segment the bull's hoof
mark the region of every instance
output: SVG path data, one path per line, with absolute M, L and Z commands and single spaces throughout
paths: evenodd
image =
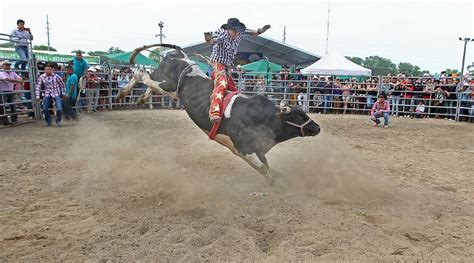
M 271 172 L 269 171 L 271 170 L 266 167 L 265 168 L 260 170 L 259 172 L 264 176 L 269 185 L 273 187 L 276 190 L 280 192 L 283 192 L 287 190 L 287 188 L 279 179 L 276 172 L 272 170 Z
M 279 192 L 285 192 L 288 188 L 281 182 L 278 179 L 272 178 L 269 180 L 267 180 L 271 187 L 275 190 Z

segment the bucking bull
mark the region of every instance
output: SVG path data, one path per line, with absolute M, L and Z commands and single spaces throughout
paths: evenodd
M 277 144 L 299 136 L 316 136 L 320 131 L 319 125 L 309 118 L 307 114 L 299 108 L 281 104 L 277 107 L 263 95 L 247 96 L 239 93 L 232 98 L 224 112 L 224 116 L 217 134 L 213 140 L 228 148 L 234 154 L 241 158 L 266 178 L 269 183 L 273 185 L 277 183 L 270 169 L 265 155 L 271 148 Z M 189 116 L 197 126 L 209 135 L 213 124 L 209 121 L 210 95 L 213 89 L 213 80 L 202 72 L 194 61 L 190 60 L 180 47 L 167 44 L 154 44 L 135 49 L 130 58 L 130 63 L 134 64 L 135 56 L 142 51 L 158 46 L 171 48 L 162 59 L 159 67 L 152 72 L 151 76 L 143 69 L 138 70 L 126 87 L 118 93 L 117 98 L 123 98 L 128 95 L 137 82 L 142 82 L 148 87 L 145 93 L 139 100 L 145 102 L 152 93 L 169 95 L 180 100 Z

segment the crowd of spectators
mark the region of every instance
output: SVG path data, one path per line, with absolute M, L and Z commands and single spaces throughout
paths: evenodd
M 421 118 L 443 118 L 453 120 L 456 114 L 456 108 L 459 100 L 461 107 L 460 114 L 468 116 L 474 116 L 474 79 L 467 75 L 463 83 L 459 84 L 460 76 L 455 74 L 425 74 L 421 77 L 412 77 L 402 73 L 395 76 L 373 77 L 366 78 L 319 76 L 313 75 L 308 82 L 308 76 L 302 75 L 298 70 L 292 75 L 287 68 L 283 68 L 278 74 L 260 74 L 239 72 L 242 77 L 241 86 L 243 91 L 249 93 L 264 93 L 271 98 L 285 99 L 291 104 L 309 107 L 310 112 L 344 114 L 349 111 L 354 114 L 366 114 L 371 109 L 379 94 L 386 94 L 391 109 L 390 113 L 392 117 Z

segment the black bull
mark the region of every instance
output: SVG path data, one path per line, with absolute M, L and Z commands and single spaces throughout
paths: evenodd
M 231 109 L 226 115 L 222 122 L 215 140 L 222 145 L 230 149 L 235 155 L 239 156 L 266 178 L 269 183 L 275 182 L 269 170 L 269 166 L 265 155 L 271 148 L 277 144 L 299 136 L 314 136 L 320 133 L 319 125 L 312 121 L 306 113 L 299 108 L 283 105 L 276 107 L 272 102 L 262 95 L 248 96 L 238 95 L 233 104 Z M 135 56 L 142 51 L 157 46 L 163 46 L 175 49 L 166 53 L 158 68 L 152 72 L 151 77 L 143 70 L 138 70 L 128 85 L 118 93 L 117 98 L 125 97 L 139 80 L 148 86 L 147 92 L 142 96 L 141 101 L 145 100 L 152 92 L 166 94 L 180 99 L 186 111 L 195 124 L 209 135 L 212 125 L 209 120 L 210 96 L 213 89 L 213 80 L 201 72 L 196 64 L 189 59 L 178 46 L 163 44 L 156 44 L 137 48 L 132 54 L 130 61 L 133 65 Z

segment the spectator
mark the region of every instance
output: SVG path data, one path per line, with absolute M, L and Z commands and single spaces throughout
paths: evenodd
M 367 80 L 367 95 L 366 100 L 368 110 L 370 108 L 371 108 L 377 96 L 377 85 L 373 79 L 372 80 L 368 79 L 370 80 Z
M 385 94 L 381 93 L 378 97 L 378 99 L 374 104 L 371 110 L 371 120 L 375 122 L 374 127 L 377 127 L 380 123 L 380 122 L 379 118 L 383 117 L 384 119 L 384 128 L 388 128 L 389 118 L 390 106 L 387 100 L 386 101 L 387 98 Z
M 261 74 L 261 76 L 259 76 L 255 86 L 254 91 L 255 92 L 258 94 L 264 95 L 265 91 L 265 83 L 264 78 Z
M 87 108 L 87 112 L 96 112 L 97 110 L 98 103 L 99 89 L 99 81 L 98 77 L 94 74 L 92 70 L 88 70 L 85 76 L 87 81 L 86 84 L 86 90 Z
M 415 115 L 416 118 L 421 118 L 425 117 L 425 105 L 423 101 L 421 100 L 420 100 L 416 108 Z
M 116 97 L 117 93 L 124 88 L 128 84 L 130 80 L 130 76 L 129 75 L 127 72 L 127 68 L 123 68 L 120 70 L 120 74 L 117 77 L 117 86 L 118 90 L 114 91 L 113 92 L 113 96 Z M 122 98 L 116 103 L 119 103 L 118 107 L 123 107 L 124 103 L 124 98 Z
M 402 96 L 403 98 L 403 103 L 402 101 L 403 107 L 403 117 L 410 117 L 410 114 L 413 113 L 414 101 L 413 97 L 415 88 L 413 84 L 412 83 L 411 79 L 408 78 L 402 81 L 402 86 L 404 90 L 404 92 Z
M 324 113 L 328 113 L 330 109 L 332 106 L 332 101 L 333 91 L 334 85 L 332 81 L 332 79 L 331 77 L 326 79 L 326 82 L 323 88 L 322 89 L 322 94 L 324 94 L 324 102 L 323 100 Z
M 67 78 L 66 87 L 66 92 L 65 96 L 64 103 L 65 118 L 69 120 L 70 119 L 77 120 L 77 115 L 74 108 L 77 95 L 78 84 L 78 80 L 77 76 L 73 71 L 73 67 L 69 65 L 69 66 L 66 67 Z
M 354 97 L 355 107 L 357 110 L 364 110 L 366 107 L 366 97 L 367 93 L 366 88 L 366 84 L 364 83 L 359 83 L 355 85 L 354 93 Z
M 307 111 L 307 102 L 308 98 L 307 93 L 308 92 L 307 87 L 307 83 L 303 83 L 302 88 L 299 89 L 299 93 L 297 97 L 298 102 L 298 106 L 302 108 L 303 110 Z
M 450 120 L 454 120 L 455 118 L 457 103 L 456 81 L 454 77 L 450 76 L 452 77 L 447 78 L 447 83 L 445 87 L 446 92 L 447 90 L 446 102 L 445 106 L 447 107 L 446 112 L 446 119 Z
M 402 88 L 401 83 L 397 78 L 393 78 L 390 84 L 391 87 L 389 92 L 391 100 L 392 110 L 392 116 L 397 117 L 399 117 L 400 108 L 399 110 L 401 92 Z
M 29 80 L 29 73 L 26 73 L 25 76 L 25 80 L 23 84 L 23 89 L 25 90 L 24 95 L 25 99 L 31 102 L 27 102 L 24 104 L 28 110 L 28 118 L 33 121 L 35 114 L 33 110 L 33 105 L 31 101 L 32 99 L 31 88 Z
M 22 61 L 15 63 L 15 69 L 21 69 L 22 71 L 26 70 L 26 66 L 28 62 L 29 55 L 28 46 L 28 40 L 33 41 L 33 36 L 30 29 L 25 27 L 25 21 L 21 19 L 17 19 L 17 28 L 12 31 L 10 40 L 15 41 L 15 50 Z
M 432 78 L 428 78 L 426 82 L 423 91 L 424 92 L 423 94 L 424 104 L 429 106 L 427 108 L 428 112 L 428 117 L 432 110 L 431 109 L 433 95 L 435 88 L 435 86 Z
M 440 114 L 442 114 L 445 101 L 447 94 L 447 93 L 443 88 L 440 81 L 439 80 L 435 80 L 434 84 L 435 84 L 434 96 L 433 107 L 434 105 L 433 111 L 435 114 L 435 118 L 439 118 Z
M 40 98 L 40 87 L 44 86 L 43 111 L 45 118 L 45 127 L 51 126 L 52 119 L 49 111 L 49 107 L 51 100 L 54 100 L 56 108 L 56 126 L 61 128 L 62 103 L 61 98 L 65 93 L 65 85 L 60 76 L 54 73 L 52 65 L 48 64 L 45 67 L 45 73 L 41 74 L 38 79 L 36 87 L 36 99 L 39 100 Z
M 10 103 L 11 122 L 9 122 L 7 115 L 1 117 L 2 119 L 3 125 L 10 125 L 14 124 L 17 120 L 16 109 L 16 105 L 14 104 L 15 100 L 15 95 L 13 92 L 15 87 L 15 83 L 23 83 L 22 79 L 19 75 L 14 72 L 10 70 L 11 63 L 7 60 L 1 62 L 1 67 L 3 71 L 0 72 L 0 104 Z M 0 116 L 7 113 L 3 111 L 7 106 L 0 105 Z M 6 94 L 2 94 L 5 92 Z
M 88 70 L 89 66 L 86 60 L 82 58 L 82 53 L 81 51 L 77 51 L 76 53 L 76 57 L 72 60 L 73 70 L 74 68 L 74 75 L 75 73 L 78 79 L 79 79 L 86 74 L 87 70 Z
M 474 122 L 474 88 L 471 87 L 471 91 L 469 95 L 469 99 L 470 105 L 469 114 L 470 118 L 469 120 L 470 122 Z
M 349 103 L 351 99 L 351 84 L 347 83 L 344 83 L 343 87 L 342 85 L 342 97 L 343 105 L 344 111 L 343 109 L 343 114 L 346 114 L 346 111 L 348 107 Z
M 340 111 L 341 109 L 341 105 L 342 97 L 341 99 L 342 93 L 342 87 L 339 78 L 336 78 L 334 83 L 333 84 L 333 103 L 334 111 L 337 115 Z

